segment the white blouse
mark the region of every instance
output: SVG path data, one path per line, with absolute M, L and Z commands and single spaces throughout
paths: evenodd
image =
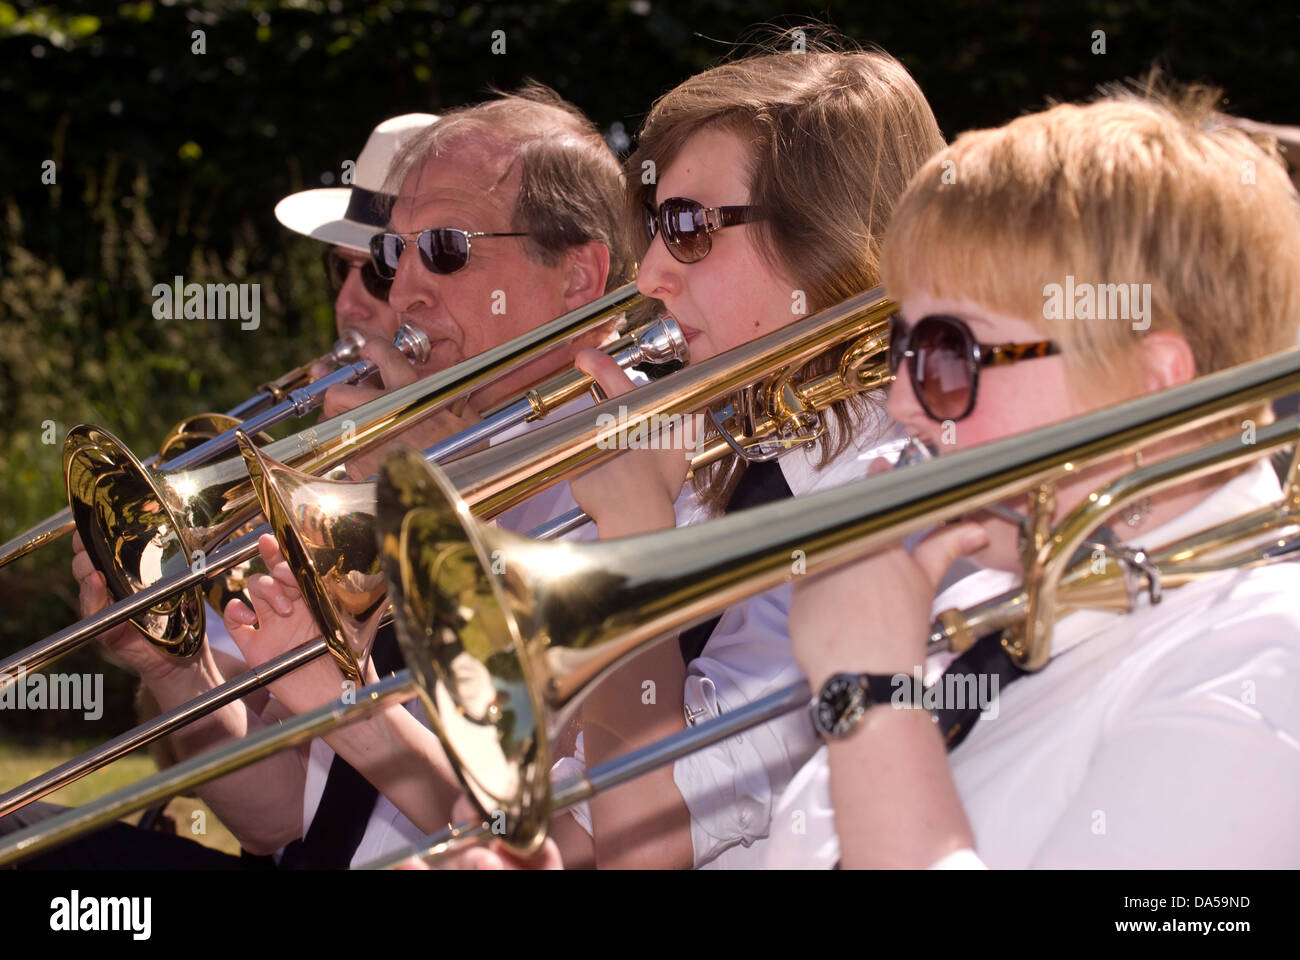
M 674 781 L 688 808 L 695 867 L 712 869 L 761 866 L 775 802 L 794 773 L 809 760 L 820 744 L 806 712 L 797 711 L 680 759 L 674 765 Z M 791 588 L 785 584 L 726 609 L 701 654 L 687 666 L 683 703 L 697 725 L 802 680 L 802 675 L 794 659 L 787 627 Z M 869 464 L 904 435 L 882 416 L 857 434 L 871 440 L 857 441 L 820 471 L 812 454 L 797 448 L 778 461 L 793 495 L 798 496 L 863 479 Z M 678 527 L 705 519 L 705 510 L 690 493 L 689 485 L 676 505 Z M 552 769 L 552 782 L 558 782 L 585 770 L 581 735 L 574 756 L 560 759 Z M 583 803 L 570 809 L 575 819 L 588 833 L 592 833 L 589 806 Z
M 1164 593 L 1163 601 L 1128 614 L 1079 611 L 1057 621 L 1050 664 L 1002 689 L 996 714 L 986 713 L 950 757 L 951 769 L 983 863 L 991 867 L 1187 867 L 1300 867 L 1300 633 L 1300 565 L 1283 563 L 1271 567 L 1230 571 Z M 778 805 L 766 865 L 780 867 L 829 867 L 839 859 L 825 748 L 795 776 Z M 1163 545 L 1278 499 L 1281 489 L 1270 465 L 1264 461 L 1230 481 L 1185 514 L 1139 538 L 1146 546 Z M 959 583 L 934 609 L 974 602 L 1005 590 L 1008 582 L 996 575 Z

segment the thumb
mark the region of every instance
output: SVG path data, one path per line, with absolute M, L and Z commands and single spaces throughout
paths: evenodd
M 914 560 L 924 572 L 932 588 L 936 589 L 944 575 L 958 557 L 972 554 L 988 546 L 988 537 L 981 525 L 974 522 L 963 523 L 942 527 L 928 535 L 917 545 L 912 554 Z
M 329 419 L 339 416 L 378 396 L 380 392 L 377 387 L 368 385 L 358 385 L 337 384 L 326 391 L 322 406 L 322 418 Z
M 594 378 L 607 398 L 618 396 L 631 391 L 636 386 L 614 360 L 602 351 L 587 348 L 578 352 L 575 357 L 575 367 Z

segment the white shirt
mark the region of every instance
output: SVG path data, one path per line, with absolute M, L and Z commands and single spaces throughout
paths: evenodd
M 1158 606 L 1144 602 L 1130 615 L 1081 610 L 1057 621 L 1049 665 L 1000 691 L 997 716 L 986 714 L 950 757 L 952 774 L 983 862 L 997 868 L 1056 867 L 1300 867 L 1300 699 L 1300 566 L 1284 563 L 1270 567 L 1226 572 L 1166 592 Z M 806 828 L 775 830 L 766 864 L 781 867 L 831 866 L 840 858 L 830 801 L 825 748 L 794 779 L 779 804 L 773 820 Z M 1221 487 L 1195 508 L 1137 540 L 1148 546 L 1165 544 L 1278 499 L 1281 489 L 1269 464 L 1263 461 Z M 1007 587 L 995 577 L 971 590 L 965 580 L 966 602 L 986 598 Z
M 674 781 L 688 807 L 695 867 L 708 869 L 761 866 L 773 805 L 791 777 L 820 746 L 806 712 L 790 714 L 677 760 L 674 766 Z M 785 584 L 726 609 L 700 656 L 688 664 L 683 703 L 699 725 L 803 679 L 793 656 L 787 625 L 791 588 Z M 903 435 L 880 415 L 855 433 L 847 449 L 819 472 L 814 454 L 797 447 L 777 461 L 795 497 L 862 479 L 871 461 Z M 705 510 L 690 494 L 689 486 L 676 505 L 678 527 L 705 519 Z M 585 769 L 581 736 L 574 757 L 561 759 L 551 770 L 556 783 Z M 588 804 L 571 808 L 576 821 L 590 833 L 592 829 Z

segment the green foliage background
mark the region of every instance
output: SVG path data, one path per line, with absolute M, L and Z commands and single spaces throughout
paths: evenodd
M 1086 98 L 1097 84 L 1136 75 L 1157 61 L 1179 80 L 1215 82 L 1228 91 L 1227 110 L 1265 121 L 1293 123 L 1298 21 L 1277 3 L 1030 2 L 834 3 L 811 7 L 747 0 L 692 3 L 574 0 L 539 3 L 355 2 L 300 0 L 43 4 L 0 2 L 0 448 L 0 541 L 63 505 L 59 443 L 41 443 L 49 420 L 58 438 L 80 420 L 106 425 L 144 456 L 175 421 L 199 410 L 226 410 L 262 381 L 328 348 L 334 327 L 318 246 L 279 227 L 271 209 L 287 192 L 333 182 L 375 123 L 391 114 L 451 107 L 531 77 L 556 87 L 616 138 L 618 124 L 631 135 L 656 95 L 721 57 L 758 24 L 795 25 L 811 15 L 829 21 L 858 42 L 878 44 L 903 59 L 929 96 L 946 135 L 1003 121 L 1052 99 Z M 0 655 L 15 650 L 76 619 L 66 543 L 0 570 Z M 244 333 L 235 321 L 158 321 L 151 314 L 151 287 L 178 274 L 196 282 L 259 282 L 263 325 Z M 4 717 L 4 727 L 76 732 L 69 715 L 49 713 Z M 116 727 L 128 723 L 130 683 L 115 674 L 108 716 Z M 62 669 L 99 669 L 96 654 L 87 651 Z M 1106 32 L 1106 55 L 1091 54 L 1094 29 Z M 506 55 L 490 53 L 495 30 L 505 31 Z M 41 183 L 42 162 L 56 163 L 57 183 Z M 203 30 L 207 53 L 192 53 L 192 31 Z

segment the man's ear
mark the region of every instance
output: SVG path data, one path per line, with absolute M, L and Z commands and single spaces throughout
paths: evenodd
M 1142 338 L 1147 392 L 1154 392 L 1188 382 L 1197 376 L 1196 363 L 1190 346 L 1182 334 L 1167 330 L 1156 330 Z
M 564 295 L 566 310 L 572 310 L 596 299 L 604 294 L 609 271 L 610 257 L 609 250 L 602 242 L 589 241 L 570 250 L 566 256 L 567 268 L 567 280 Z

